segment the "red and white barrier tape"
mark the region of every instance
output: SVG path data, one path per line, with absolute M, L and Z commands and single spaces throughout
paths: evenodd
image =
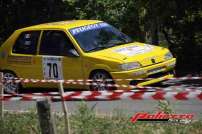
M 193 99 L 198 100 L 202 100 L 202 91 L 197 90 L 195 91 L 190 91 L 170 92 L 161 91 L 151 92 L 140 92 L 142 91 L 137 92 L 121 90 L 118 90 L 114 91 L 79 91 L 65 92 L 65 93 L 62 99 L 65 101 L 80 100 L 92 101 L 105 100 L 120 100 L 124 99 L 139 100 L 165 100 L 169 99 L 173 100 L 188 100 Z M 36 95 L 22 94 L 15 97 L 14 97 L 11 95 L 4 95 L 4 96 L 0 98 L 1 101 L 20 101 L 18 100 L 25 101 L 33 101 L 44 98 L 44 96 Z M 53 101 L 61 101 L 61 97 L 59 96 L 50 96 L 50 99 Z
M 35 79 L 19 78 L 8 78 L 4 77 L 5 79 L 4 83 L 5 82 L 10 82 L 21 83 L 19 82 L 26 83 L 57 83 L 62 81 L 67 83 L 70 82 L 70 83 L 77 82 L 94 82 L 94 80 L 90 79 L 77 79 L 61 80 L 43 80 Z M 189 76 L 185 77 L 180 77 L 168 78 L 165 80 L 198 80 L 202 79 L 202 77 L 196 77 Z M 139 78 L 135 79 L 106 79 L 105 81 L 125 81 L 140 80 L 148 80 L 157 79 L 155 78 Z M 102 81 L 104 80 L 96 80 L 98 81 Z
M 175 86 L 177 87 L 169 87 L 165 88 L 157 87 L 138 87 L 134 89 L 128 90 L 115 90 L 115 92 L 124 92 L 128 91 L 133 92 L 155 92 L 159 91 L 168 92 L 182 92 L 180 91 L 195 92 L 202 91 L 202 87 L 188 88 L 183 88 L 179 86 Z M 60 95 L 59 92 L 40 92 L 36 93 L 32 93 L 18 94 L 14 93 L 4 94 L 7 96 L 16 96 L 23 95 L 42 96 L 58 96 Z M 70 91 L 73 92 L 78 92 L 76 91 Z M 68 92 L 70 92 L 69 90 Z M 92 92 L 94 92 L 93 90 Z
M 157 87 L 144 87 L 129 85 L 107 84 L 100 84 L 104 86 L 114 87 L 118 87 L 127 88 L 127 87 L 138 90 L 139 91 L 135 92 L 131 90 L 126 90 L 104 91 L 87 91 L 73 92 L 69 92 L 65 93 L 63 99 L 67 101 L 72 100 L 78 99 L 87 100 L 109 100 L 124 99 L 128 98 L 133 99 L 152 99 L 156 100 L 165 99 L 175 99 L 180 100 L 197 99 L 202 100 L 202 93 L 201 88 L 191 88 L 181 89 L 181 91 L 176 91 L 179 89 L 176 87 L 163 88 Z M 58 93 L 56 92 L 54 92 L 49 93 L 43 93 L 21 94 L 9 94 L 11 95 L 6 94 L 3 98 L 0 98 L 0 100 L 7 101 L 17 100 L 30 101 L 41 99 L 45 96 L 50 96 L 53 101 L 59 100 L 60 98 Z M 62 82 L 65 84 L 70 84 L 91 85 L 97 85 L 97 83 L 91 81 L 94 81 L 89 79 L 87 80 L 80 80 L 82 79 L 74 80 L 45 80 L 31 79 L 15 78 L 13 79 L 7 80 L 5 79 L 4 83 L 10 82 L 33 83 L 57 83 Z M 176 80 L 193 80 L 202 79 L 202 77 L 181 77 L 179 78 L 171 78 L 169 79 Z M 126 80 L 133 80 L 131 79 L 116 79 L 117 81 Z M 155 92 L 145 92 L 148 91 L 151 90 Z
M 77 79 L 79 80 L 72 80 L 74 79 L 68 80 L 47 80 L 31 79 L 15 78 L 14 79 L 6 80 L 2 81 L 5 83 L 13 82 L 18 83 L 56 83 L 63 82 L 65 84 L 83 85 L 88 85 L 86 86 L 93 85 L 98 85 L 98 83 L 94 82 L 95 81 L 89 79 L 85 80 Z M 105 84 L 99 83 L 99 86 L 111 87 L 124 88 L 134 89 L 135 88 L 150 89 L 150 87 L 144 87 L 132 85 L 128 85 L 122 84 L 121 85 L 117 84 Z M 168 79 L 177 80 L 192 80 L 190 79 L 195 80 L 202 79 L 202 77 L 181 77 L 179 78 L 170 78 Z M 120 80 L 118 81 L 125 80 L 133 80 L 131 79 L 114 79 L 116 80 Z M 109 81 L 113 79 L 107 79 L 109 80 L 105 80 L 105 81 Z M 99 81 L 103 81 L 101 80 L 96 80 Z M 156 89 L 158 89 L 157 86 Z M 152 86 L 151 88 L 153 88 Z
M 69 85 L 67 84 L 78 85 L 88 85 L 86 86 L 92 85 L 96 85 L 108 87 L 111 87 L 124 88 L 124 90 L 129 89 L 127 90 L 133 89 L 146 91 L 147 90 L 159 90 L 168 91 L 175 90 L 182 85 L 178 85 L 175 87 L 170 87 L 166 88 L 158 87 L 140 86 L 133 85 L 119 84 L 101 84 L 103 83 L 99 84 L 94 82 L 80 82 L 72 81 L 66 80 L 68 81 L 63 80 L 59 80 L 54 82 L 56 82 L 56 83 L 60 82 L 64 82 L 62 83 Z M 202 89 L 202 87 L 193 87 L 195 88 L 190 88 L 184 90 L 195 90 Z M 41 80 L 42 83 L 46 83 L 45 81 Z M 48 81 L 51 82 L 52 82 L 52 80 Z

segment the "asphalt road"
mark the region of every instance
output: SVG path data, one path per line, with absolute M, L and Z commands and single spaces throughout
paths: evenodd
M 122 114 L 131 116 L 136 113 L 139 112 L 153 112 L 153 113 L 158 111 L 158 101 L 152 100 L 133 100 L 125 99 L 127 100 L 107 101 L 88 101 L 86 102 L 89 107 L 90 108 L 95 106 L 95 110 L 98 115 L 105 115 L 110 116 L 118 114 Z M 170 105 L 173 111 L 180 114 L 183 113 L 190 113 L 194 114 L 195 119 L 202 119 L 202 101 L 196 100 L 182 101 L 178 101 L 170 100 Z M 196 87 L 200 90 L 202 90 L 202 83 L 200 79 L 200 81 L 195 80 L 193 81 L 170 81 L 164 82 L 158 86 L 164 87 L 164 88 L 169 90 L 171 86 L 172 87 L 176 88 L 174 89 L 177 90 L 182 91 L 188 88 L 191 88 Z M 12 102 L 4 102 L 4 104 L 5 110 L 12 111 L 27 111 L 32 109 L 35 110 L 36 108 L 36 102 L 10 101 Z M 69 112 L 70 113 L 74 113 L 78 110 L 78 105 L 82 102 L 78 101 L 69 101 L 67 102 L 66 102 Z M 62 111 L 61 106 L 61 102 L 54 102 L 56 103 L 52 103 L 52 105 L 53 111 L 60 112 Z M 32 90 L 28 92 L 34 92 Z

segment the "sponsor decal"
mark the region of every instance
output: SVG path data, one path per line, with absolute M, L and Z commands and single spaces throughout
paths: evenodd
M 162 112 L 158 112 L 154 114 L 150 114 L 146 112 L 139 112 L 141 113 L 137 113 L 132 116 L 130 120 L 133 124 L 134 123 L 138 121 L 167 121 L 172 120 L 170 121 L 175 120 L 192 120 L 194 116 L 193 114 L 169 114 Z
M 114 52 L 124 55 L 128 56 L 132 56 L 145 53 L 148 52 L 150 52 L 153 48 L 153 46 L 149 45 L 146 45 L 142 46 L 130 46 L 122 48 L 116 49 Z
M 22 56 L 8 56 L 7 61 L 9 63 L 22 64 L 29 64 L 27 65 L 32 64 L 32 57 Z
M 92 30 L 98 29 L 109 26 L 109 24 L 102 22 L 103 23 L 98 23 L 84 26 L 71 29 L 70 30 L 71 34 L 73 35 L 77 35 L 77 34 Z

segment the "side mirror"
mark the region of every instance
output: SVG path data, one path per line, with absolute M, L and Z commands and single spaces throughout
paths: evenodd
M 78 52 L 74 49 L 70 49 L 67 53 L 67 56 L 72 57 L 79 57 L 79 56 Z

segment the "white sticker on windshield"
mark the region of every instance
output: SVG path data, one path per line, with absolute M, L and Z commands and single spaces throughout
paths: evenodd
M 43 65 L 43 71 L 44 79 L 49 80 L 51 79 L 56 80 L 61 80 L 63 79 L 62 64 L 62 58 L 60 57 L 53 57 L 49 56 L 51 57 L 47 56 L 49 57 L 43 57 L 42 63 Z
M 146 45 L 142 46 L 130 46 L 122 48 L 117 49 L 113 52 L 116 52 L 123 55 L 129 56 L 133 56 L 139 54 L 145 53 L 151 51 L 153 47 L 150 45 Z

